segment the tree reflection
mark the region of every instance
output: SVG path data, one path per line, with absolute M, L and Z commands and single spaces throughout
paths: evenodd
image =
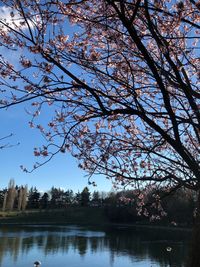
M 83 237 L 77 237 L 73 240 L 71 240 L 72 242 L 73 243 L 71 243 L 74 248 L 78 250 L 79 255 L 84 256 L 86 254 L 87 248 L 87 242 L 91 240 L 90 239 Z M 76 242 L 73 242 L 74 240 Z
M 138 261 L 149 258 L 151 261 L 159 263 L 160 266 L 168 266 L 169 262 L 169 254 L 166 250 L 167 245 L 173 248 L 170 254 L 172 265 L 178 267 L 183 265 L 183 264 L 186 247 L 185 237 L 181 234 L 175 231 L 171 232 L 154 230 L 142 229 L 121 230 L 117 229 L 109 228 L 104 231 L 100 235 L 95 232 L 88 234 L 88 230 L 82 230 L 81 234 L 73 229 L 69 230 L 69 228 L 45 228 L 30 227 L 26 228 L 2 228 L 0 232 L 0 266 L 2 266 L 3 258 L 8 255 L 11 257 L 13 262 L 16 263 L 20 254 L 28 254 L 31 250 L 36 249 L 43 253 L 45 255 L 55 255 L 59 253 L 65 254 L 74 252 L 76 255 L 78 254 L 82 257 L 88 253 L 92 255 L 93 254 L 103 253 L 109 250 L 111 262 L 114 262 L 115 259 L 123 256 L 129 257 L 132 261 Z

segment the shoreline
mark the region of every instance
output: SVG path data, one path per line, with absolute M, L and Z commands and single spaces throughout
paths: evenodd
M 133 223 L 125 222 L 114 222 L 110 221 L 106 218 L 102 209 L 86 208 L 73 208 L 75 207 L 62 210 L 42 210 L 38 211 L 32 210 L 28 210 L 24 212 L 15 212 L 17 211 L 9 212 L 0 212 L 0 225 L 15 226 L 19 225 L 55 226 L 68 226 L 72 225 L 77 226 L 100 227 L 110 227 L 122 229 L 130 228 L 141 229 L 143 228 L 148 229 L 155 229 L 175 231 L 181 231 L 192 232 L 192 226 L 176 225 L 178 226 L 163 224 L 156 222 L 155 223 L 141 222 L 134 221 Z
M 14 222 L 1 222 L 0 220 L 0 226 L 36 226 L 41 227 L 39 226 L 50 227 L 66 227 L 70 226 L 81 227 L 89 227 L 87 228 L 94 227 L 111 227 L 121 229 L 127 229 L 132 228 L 137 229 L 152 229 L 168 231 L 179 231 L 190 232 L 192 231 L 192 227 L 182 227 L 166 226 L 157 225 L 137 224 L 129 224 L 115 223 L 109 222 L 111 223 L 106 223 L 90 224 L 78 222 L 73 222 L 67 223 L 69 222 L 63 223 L 59 222 L 55 223 L 45 222 L 36 223 L 34 222 L 30 223 Z

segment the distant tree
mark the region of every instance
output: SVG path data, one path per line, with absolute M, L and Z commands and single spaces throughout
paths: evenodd
M 0 206 L 3 207 L 4 197 L 6 190 L 7 189 L 3 189 L 1 190 L 0 191 Z
M 104 208 L 106 217 L 111 221 L 114 222 L 134 223 L 136 221 L 143 219 L 142 217 L 138 215 L 137 208 L 133 200 L 133 191 L 130 198 L 129 196 L 130 192 L 128 191 L 111 191 L 106 198 Z
M 74 201 L 76 205 L 81 205 L 81 193 L 78 191 L 75 195 Z
M 105 203 L 105 201 L 107 197 L 108 193 L 104 191 L 102 191 L 101 193 L 100 191 L 100 196 L 102 204 L 103 206 Z
M 74 199 L 74 195 L 73 190 L 67 190 L 65 193 L 65 200 L 67 205 L 69 205 L 73 203 Z
M 28 204 L 27 202 L 28 208 L 35 209 L 39 208 L 39 204 L 40 194 L 37 189 L 36 187 L 31 187 L 28 193 Z
M 42 196 L 40 200 L 40 206 L 41 208 L 46 209 L 48 207 L 49 201 L 49 196 L 47 192 L 45 192 Z
M 117 201 L 116 192 L 112 191 L 108 193 L 106 197 L 104 202 L 105 202 L 106 205 L 116 205 L 117 203 Z
M 28 187 L 26 184 L 23 188 L 22 197 L 21 210 L 24 211 L 25 211 L 27 204 L 28 191 Z
M 81 206 L 88 206 L 90 201 L 90 193 L 88 187 L 85 187 L 81 193 Z
M 18 190 L 18 205 L 17 208 L 19 212 L 22 208 L 23 193 L 23 187 L 20 187 Z
M 6 209 L 9 209 L 7 210 L 12 211 L 14 207 L 15 200 L 17 196 L 17 191 L 15 186 L 15 182 L 14 179 L 10 179 L 8 186 L 8 190 L 6 204 Z
M 12 211 L 13 209 L 17 209 L 18 211 L 23 210 L 25 210 L 27 201 L 27 184 L 24 188 L 24 186 L 15 186 L 15 182 L 13 178 L 9 181 L 8 188 L 6 189 L 4 189 L 0 191 L 0 202 L 2 206 L 2 210 L 5 211 L 5 210 Z
M 100 193 L 98 191 L 94 191 L 92 194 L 91 204 L 94 206 L 101 206 L 102 202 L 100 197 Z
M 194 219 L 194 215 L 196 203 L 196 199 L 197 195 L 193 192 L 190 190 L 184 190 L 180 189 L 173 193 L 171 194 L 162 200 L 162 205 L 167 214 L 166 215 L 166 219 L 172 224 L 185 226 L 192 225 Z
M 51 198 L 50 203 L 51 207 L 54 208 L 61 208 L 65 206 L 66 200 L 66 196 L 64 190 L 59 188 L 52 187 L 50 191 Z
M 8 195 L 7 190 L 4 195 L 3 206 L 2 207 L 2 211 L 5 211 L 6 210 L 6 206 L 7 198 Z

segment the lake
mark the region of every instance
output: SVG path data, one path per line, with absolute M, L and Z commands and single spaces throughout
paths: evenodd
M 0 226 L 0 267 L 32 267 L 34 262 L 38 260 L 42 262 L 41 267 L 165 267 L 169 266 L 180 267 L 184 266 L 184 261 L 187 254 L 188 246 L 187 241 L 189 237 L 190 233 L 187 231 L 152 229 L 137 227 L 131 228 L 115 226 L 115 227 L 90 228 L 75 226 L 47 226 L 28 225 L 24 226 Z M 171 253 L 167 251 L 166 247 L 172 247 Z

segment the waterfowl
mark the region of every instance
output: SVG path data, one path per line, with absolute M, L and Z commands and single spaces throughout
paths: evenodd
M 39 267 L 41 264 L 41 262 L 39 261 L 35 261 L 34 263 L 34 267 Z

